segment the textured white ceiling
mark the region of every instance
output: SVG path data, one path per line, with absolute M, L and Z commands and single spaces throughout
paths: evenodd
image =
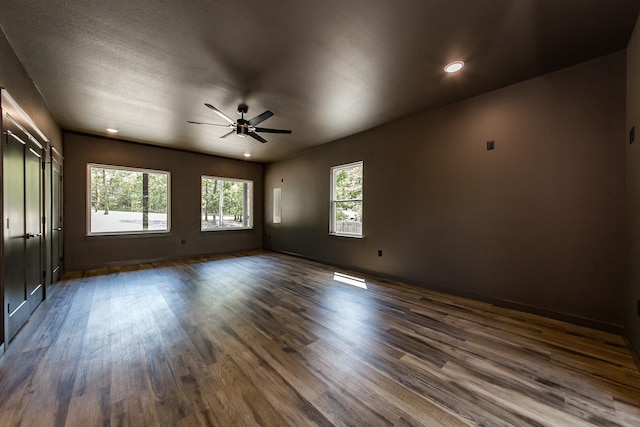
M 58 123 L 65 129 L 103 135 L 107 127 L 119 128 L 118 138 L 236 158 L 249 151 L 256 161 L 273 161 L 419 111 L 434 108 L 627 47 L 640 7 L 638 0 L 335 0 L 313 1 L 275 0 L 188 0 L 178 1 L 156 0 L 3 0 L 0 10 L 0 25 L 45 99 Z M 235 135 L 220 140 L 227 128 L 187 124 L 187 120 L 225 124 L 222 119 L 203 105 L 206 101 L 235 119 L 238 103 L 249 104 L 249 119 L 269 108 L 276 114 L 260 126 L 293 129 L 292 135 L 263 134 L 268 144 Z M 460 74 L 446 75 L 442 69 L 445 64 L 459 58 L 468 64 Z

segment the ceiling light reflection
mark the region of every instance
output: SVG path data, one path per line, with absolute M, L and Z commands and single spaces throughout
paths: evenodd
M 464 67 L 464 62 L 462 61 L 455 61 L 448 64 L 444 67 L 445 72 L 450 73 L 454 73 L 460 70 Z

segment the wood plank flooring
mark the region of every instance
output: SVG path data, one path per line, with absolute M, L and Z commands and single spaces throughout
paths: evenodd
M 0 359 L 0 426 L 468 426 L 640 426 L 640 376 L 622 339 L 618 336 L 368 276 L 365 290 L 334 280 L 334 268 L 274 253 L 260 251 L 102 270 L 65 275 Z

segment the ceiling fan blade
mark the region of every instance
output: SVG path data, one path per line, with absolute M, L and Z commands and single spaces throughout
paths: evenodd
M 206 103 L 205 102 L 205 106 L 206 106 L 212 110 L 221 117 L 227 121 L 231 124 L 235 124 L 235 121 L 229 117 L 221 111 L 216 108 L 210 104 Z
M 289 134 L 293 133 L 292 132 L 291 130 L 275 129 L 264 128 L 256 127 L 255 130 L 255 132 L 276 133 Z
M 263 138 L 254 132 L 249 132 L 248 135 L 259 141 L 266 144 L 267 140 Z
M 268 110 L 261 114 L 249 120 L 249 124 L 253 126 L 254 126 L 260 123 L 274 115 L 274 113 Z
M 234 129 L 229 132 L 221 136 L 220 137 L 220 138 L 224 138 L 228 137 L 228 136 L 233 134 L 236 133 L 236 130 Z
M 219 124 L 210 123 L 191 121 L 187 121 L 187 123 L 194 124 L 203 125 L 214 126 L 229 127 L 229 125 Z

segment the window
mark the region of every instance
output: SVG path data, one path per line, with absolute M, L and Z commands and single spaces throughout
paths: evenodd
M 170 196 L 169 192 L 170 184 L 170 172 L 111 166 L 88 164 L 88 201 L 88 234 L 97 234 L 143 233 L 150 232 L 168 232 L 170 228 Z
M 363 191 L 363 161 L 358 162 L 334 167 L 331 170 L 331 218 L 330 231 L 332 234 L 356 237 L 362 237 Z
M 281 223 L 281 188 L 274 188 L 273 195 L 273 223 Z
M 252 181 L 203 176 L 201 180 L 201 230 L 208 231 L 252 228 Z

